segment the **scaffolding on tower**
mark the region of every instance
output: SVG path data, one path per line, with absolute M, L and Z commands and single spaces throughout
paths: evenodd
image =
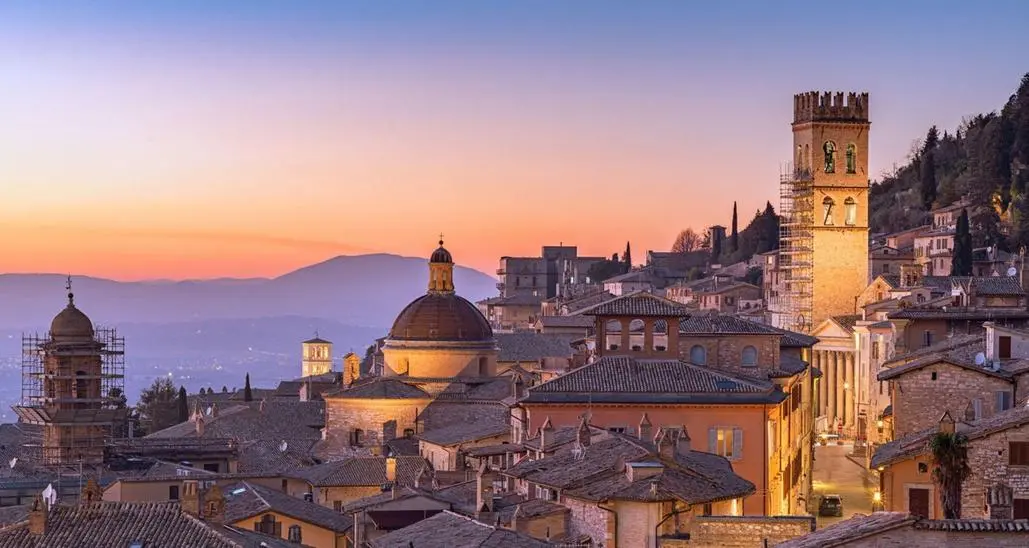
M 780 245 L 779 249 L 780 295 L 773 307 L 773 322 L 778 327 L 807 334 L 812 328 L 813 259 L 812 228 L 814 223 L 813 178 L 809 170 L 794 168 L 793 163 L 787 163 L 780 170 Z

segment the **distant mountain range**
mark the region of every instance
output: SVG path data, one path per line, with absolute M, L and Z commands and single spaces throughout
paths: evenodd
M 425 291 L 428 280 L 427 260 L 386 254 L 341 256 L 270 279 L 223 279 L 188 281 L 121 282 L 98 278 L 72 277 L 76 305 L 98 324 L 117 326 L 136 323 L 161 324 L 293 316 L 300 318 L 320 318 L 352 326 L 387 328 L 401 308 Z M 46 330 L 51 319 L 66 305 L 65 276 L 54 274 L 0 274 L 0 329 Z M 458 293 L 472 302 L 496 294 L 495 279 L 479 271 L 460 266 L 455 268 L 455 283 Z
M 250 373 L 254 386 L 275 387 L 279 380 L 300 377 L 300 342 L 317 334 L 332 341 L 339 369 L 339 357 L 351 350 L 363 354 L 364 347 L 386 334 L 396 315 L 412 300 L 426 291 L 428 280 L 427 259 L 382 254 L 337 257 L 272 279 L 222 279 L 191 281 L 122 282 L 88 277 L 72 277 L 76 305 L 97 324 L 116 327 L 126 342 L 126 387 L 131 400 L 156 377 L 172 374 L 175 383 L 184 385 L 191 393 L 201 387 L 242 386 L 245 373 Z M 66 305 L 65 276 L 54 274 L 0 274 L 0 378 L 12 381 L 0 384 L 0 421 L 10 418 L 3 412 L 20 397 L 20 383 L 14 380 L 21 358 L 21 333 L 26 332 L 46 333 L 53 317 Z M 471 268 L 455 267 L 455 283 L 458 293 L 472 302 L 496 294 L 495 279 Z

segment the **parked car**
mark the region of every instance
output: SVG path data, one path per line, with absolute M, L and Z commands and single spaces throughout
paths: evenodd
M 821 497 L 819 508 L 819 516 L 827 517 L 843 517 L 843 505 L 841 495 L 829 494 Z

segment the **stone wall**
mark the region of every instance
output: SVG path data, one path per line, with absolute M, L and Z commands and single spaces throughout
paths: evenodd
M 942 547 L 953 548 L 979 548 L 983 547 L 1000 548 L 1023 548 L 1029 545 L 1029 535 L 1023 532 L 995 532 L 975 531 L 963 532 L 933 531 L 904 527 L 861 538 L 854 541 L 836 545 L 842 548 L 938 548 Z
M 722 516 L 694 517 L 688 545 L 691 548 L 764 548 L 766 539 L 769 546 L 813 532 L 815 528 L 815 518 L 804 516 L 746 517 Z M 662 542 L 661 546 L 671 546 L 675 545 Z
M 758 354 L 757 362 L 759 367 L 779 364 L 779 335 L 751 335 L 699 336 L 683 335 L 679 341 L 679 355 L 681 359 L 689 361 L 691 348 L 695 345 L 702 345 L 707 351 L 707 366 L 753 373 L 755 368 L 741 368 L 743 349 L 747 346 L 754 346 Z
M 969 441 L 968 457 L 970 466 L 973 472 L 965 482 L 962 489 L 962 518 L 968 519 L 977 518 L 988 518 L 986 506 L 986 489 L 998 483 L 1004 483 L 1012 487 L 1014 499 L 1029 499 L 1029 466 L 1009 466 L 1009 442 L 1029 442 L 1029 424 L 1002 431 L 986 437 Z M 1027 536 L 1024 545 L 1029 546 L 1029 536 Z
M 563 497 L 560 502 L 570 510 L 570 516 L 568 529 L 570 537 L 577 537 L 581 535 L 587 535 L 592 539 L 595 545 L 602 546 L 609 546 L 608 535 L 609 521 L 613 521 L 611 512 L 600 509 L 595 502 L 581 500 L 567 497 Z
M 981 399 L 982 417 L 989 417 L 995 413 L 995 392 L 1001 390 L 1014 391 L 1014 385 L 1007 380 L 941 362 L 903 375 L 891 381 L 895 439 L 936 426 L 946 410 L 957 421 L 964 421 L 966 409 L 974 399 Z
M 405 429 L 415 429 L 415 417 L 419 411 L 429 406 L 430 399 L 351 399 L 330 397 L 326 399 L 326 431 L 333 436 L 349 444 L 350 433 L 357 429 L 364 430 L 367 445 L 375 445 L 383 441 L 384 425 L 390 421 L 396 421 L 396 434 L 401 436 Z M 371 439 L 374 432 L 375 441 Z

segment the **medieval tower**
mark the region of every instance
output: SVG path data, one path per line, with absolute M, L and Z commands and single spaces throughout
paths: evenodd
M 775 308 L 774 323 L 780 327 L 808 333 L 829 317 L 854 313 L 855 297 L 866 287 L 868 278 L 868 204 L 869 182 L 868 171 L 869 93 L 807 92 L 794 96 L 793 145 L 793 161 L 780 178 L 781 213 L 782 217 L 780 251 L 781 287 L 779 304 Z
M 314 338 L 307 340 L 302 343 L 302 377 L 322 375 L 333 371 L 332 352 L 332 342 L 319 338 L 317 332 Z

